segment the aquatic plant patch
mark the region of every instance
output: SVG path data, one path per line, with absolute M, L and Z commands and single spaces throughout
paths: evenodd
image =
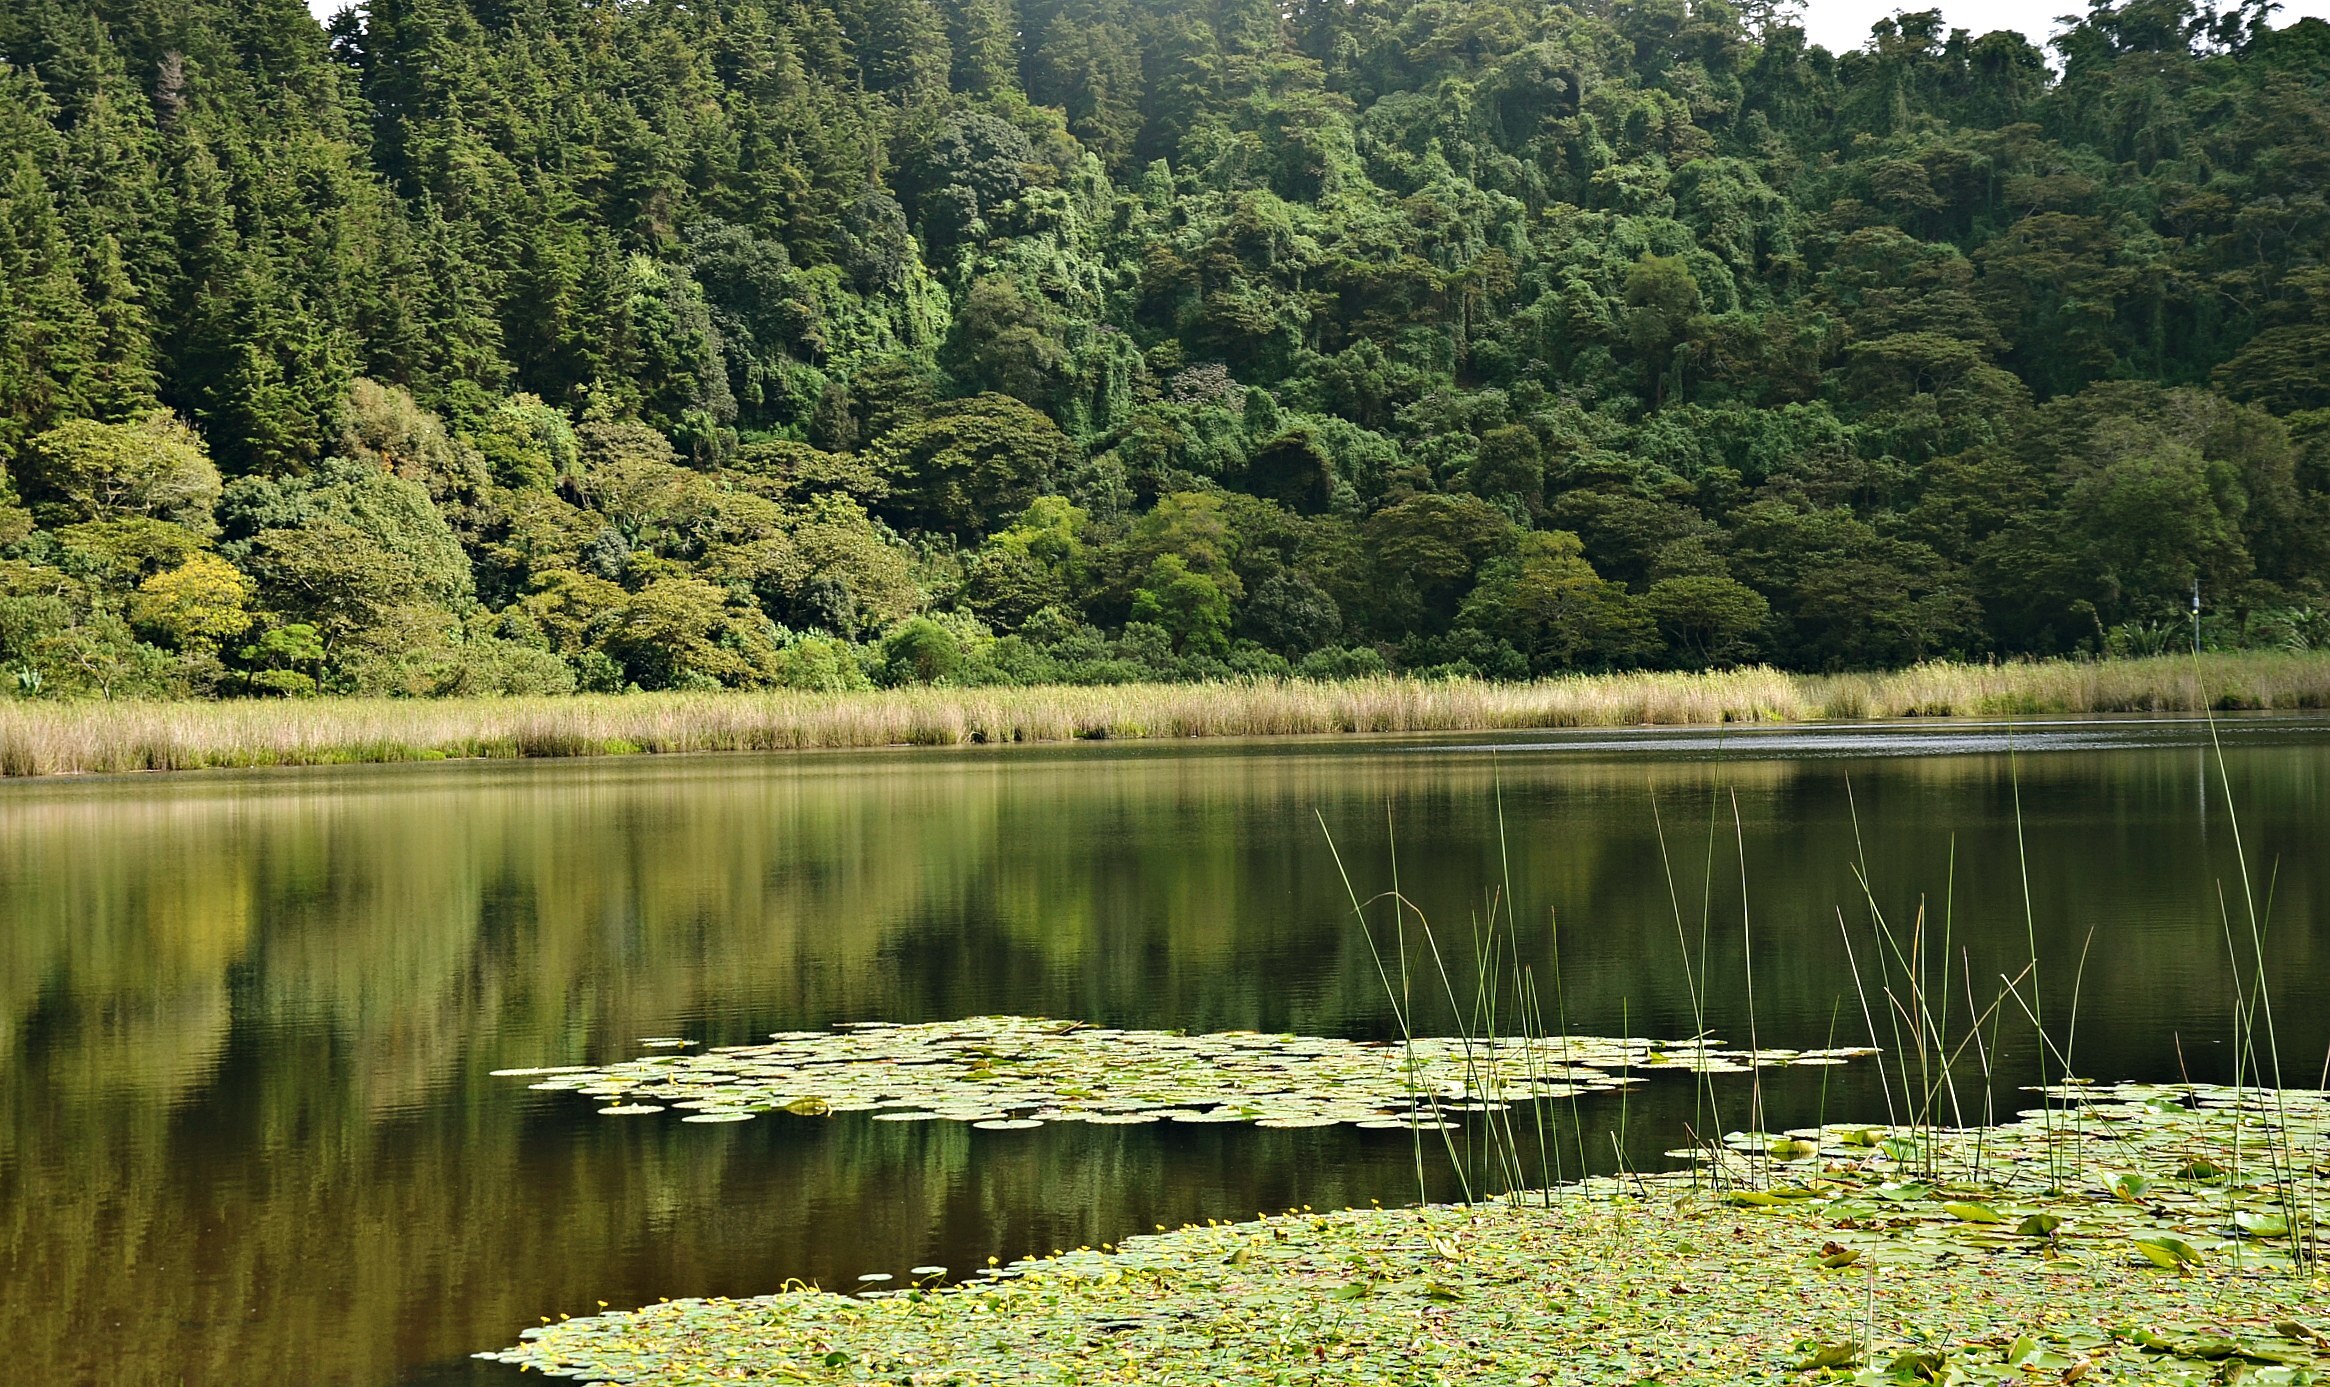
M 845 1296 L 799 1285 L 764 1298 L 685 1300 L 546 1325 L 489 1358 L 567 1377 L 668 1387 L 719 1382 L 1002 1384 L 1109 1382 L 1715 1384 L 1767 1378 L 1864 1383 L 2330 1383 L 2330 1282 L 2290 1267 L 2292 1236 L 2307 1236 L 2330 1154 L 2330 1105 L 2322 1094 L 2129 1085 L 2065 1095 L 2080 1102 L 1989 1129 L 1940 1131 L 1837 1126 L 1778 1140 L 1744 1137 L 1700 1170 L 1592 1181 L 1486 1206 L 1308 1213 L 1183 1229 L 1015 1263 L 970 1282 Z M 2297 1229 L 2269 1222 L 2300 1210 Z
M 2051 1088 L 2047 1105 L 1998 1128 L 1929 1131 L 1836 1125 L 1779 1135 L 1732 1134 L 1712 1164 L 1713 1183 L 1735 1207 L 1798 1206 L 1819 1212 L 1835 1228 L 1830 1254 L 1843 1266 L 1864 1257 L 1890 1265 L 1925 1266 L 1978 1249 L 2037 1249 L 2056 1265 L 2114 1261 L 2193 1273 L 2222 1265 L 2287 1273 L 2314 1266 L 2319 1205 L 2330 1166 L 2330 1099 L 2315 1091 L 2126 1084 Z
M 863 1023 L 831 1030 L 778 1033 L 764 1043 L 677 1054 L 667 1036 L 650 1041 L 660 1052 L 599 1068 L 567 1066 L 496 1071 L 503 1076 L 533 1078 L 536 1090 L 572 1090 L 602 1103 L 601 1113 L 630 1118 L 676 1109 L 692 1122 L 732 1121 L 771 1111 L 816 1116 L 861 1110 L 883 1121 L 955 1120 L 992 1130 L 1017 1130 L 1060 1120 L 1101 1124 L 1246 1122 L 1265 1127 L 1438 1124 L 1487 1107 L 1617 1089 L 1663 1071 L 1730 1073 L 1759 1066 L 1839 1064 L 1866 1049 L 1733 1051 L 1713 1042 L 1572 1037 L 1483 1041 L 1428 1037 L 1407 1043 L 1232 1032 L 1193 1035 L 1008 1016 L 919 1024 Z

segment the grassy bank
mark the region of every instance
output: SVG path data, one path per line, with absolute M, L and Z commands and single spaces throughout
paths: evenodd
M 1829 719 L 2330 708 L 2330 654 L 2244 654 L 2117 661 L 1920 666 L 1888 674 L 1794 675 L 1768 669 L 1569 677 L 1524 684 L 1370 679 L 1339 683 L 1003 688 L 920 688 L 860 694 L 746 693 L 610 695 L 546 699 L 0 703 L 0 774 L 16 776 L 226 767 L 404 761 L 459 757 L 539 757 L 1146 738 L 1512 730 L 1533 728 L 1800 722 Z

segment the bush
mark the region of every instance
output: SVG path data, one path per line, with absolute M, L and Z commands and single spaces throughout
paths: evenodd
M 807 692 L 832 693 L 866 689 L 873 686 L 860 661 L 857 648 L 842 640 L 820 636 L 802 636 L 780 649 L 775 660 L 776 680 L 781 687 Z
M 1389 673 L 1389 666 L 1380 653 L 1369 647 L 1330 646 L 1311 653 L 1295 666 L 1294 673 L 1300 678 L 1318 680 L 1340 680 L 1379 676 Z
M 1286 658 L 1251 641 L 1240 641 L 1230 652 L 1226 664 L 1231 674 L 1245 679 L 1285 679 L 1293 670 Z
M 623 667 L 603 650 L 591 648 L 581 651 L 567 660 L 576 675 L 578 691 L 590 693 L 620 693 L 630 689 L 635 691 L 637 686 L 629 684 Z
M 929 617 L 915 617 L 898 626 L 883 640 L 881 661 L 882 681 L 888 687 L 935 683 L 953 674 L 963 664 L 963 648 L 954 633 Z

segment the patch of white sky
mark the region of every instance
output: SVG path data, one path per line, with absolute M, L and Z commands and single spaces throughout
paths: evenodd
M 2022 33 L 2034 43 L 2044 44 L 2058 29 L 2058 15 L 2085 9 L 2079 0 L 1954 0 L 1940 5 L 1946 28 L 1963 28 L 1977 35 L 2003 29 Z M 1809 0 L 1800 18 L 1811 42 L 1838 52 L 1863 46 L 1874 23 L 1902 11 L 1938 7 L 1903 3 L 1898 0 Z M 2330 19 L 2330 0 L 2287 0 L 2271 22 L 2280 26 L 2308 16 Z M 308 0 L 319 21 L 346 6 L 347 0 Z
M 1808 0 L 1800 19 L 1810 41 L 1838 53 L 1865 45 L 1874 24 L 1899 12 L 1939 8 L 1946 29 L 1964 29 L 1976 35 L 2002 30 L 2020 33 L 2041 47 L 2060 30 L 2059 16 L 2086 11 L 2080 0 L 1955 0 L 1938 4 L 1904 4 L 1897 0 Z M 2330 0 L 2288 0 L 2269 22 L 2278 27 L 2308 16 L 2330 19 Z

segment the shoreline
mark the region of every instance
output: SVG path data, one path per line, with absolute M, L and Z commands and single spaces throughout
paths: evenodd
M 1760 667 L 1722 672 L 1580 675 L 1516 684 L 1381 677 L 1343 682 L 950 688 L 930 686 L 862 693 L 734 692 L 440 700 L 359 699 L 0 703 L 0 776 L 11 778 L 209 769 L 712 752 L 870 749 L 906 746 L 1532 730 L 1563 728 L 1812 724 L 1823 721 L 2330 709 L 2330 653 L 2251 653 L 2083 662 L 2066 660 L 1985 665 L 1931 663 L 1891 672 L 1803 676 Z

